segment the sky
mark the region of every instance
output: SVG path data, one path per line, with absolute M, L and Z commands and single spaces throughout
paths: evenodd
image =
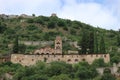
M 56 13 L 59 18 L 75 20 L 83 22 L 94 26 L 95 27 L 99 27 L 110 30 L 110 29 L 115 30 L 116 30 L 120 29 L 120 0 L 0 0 L 0 14 L 5 14 L 9 15 L 14 14 L 16 15 L 25 14 L 31 15 L 34 14 L 38 16 L 38 15 L 49 16 L 53 13 Z

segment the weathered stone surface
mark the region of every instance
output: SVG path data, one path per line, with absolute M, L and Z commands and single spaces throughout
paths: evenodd
M 94 54 L 80 55 L 73 55 L 75 54 L 67 55 L 60 55 L 62 54 L 58 55 L 57 54 L 53 55 L 48 55 L 50 54 L 46 55 L 33 55 L 35 54 L 31 55 L 17 54 L 11 54 L 11 62 L 15 63 L 19 63 L 23 65 L 24 66 L 34 65 L 37 61 L 43 61 L 47 63 L 49 63 L 53 61 L 62 61 L 72 64 L 77 63 L 81 61 L 86 61 L 90 64 L 96 59 L 103 58 L 106 63 L 110 61 L 110 57 L 109 54 Z

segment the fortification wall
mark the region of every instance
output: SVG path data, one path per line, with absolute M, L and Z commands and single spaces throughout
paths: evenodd
M 34 65 L 37 61 L 43 61 L 47 63 L 49 63 L 53 61 L 64 61 L 71 64 L 77 63 L 81 61 L 86 61 L 90 64 L 96 59 L 103 58 L 106 63 L 110 61 L 110 59 L 109 54 L 98 54 L 84 55 L 31 55 L 17 54 L 11 54 L 11 62 L 15 63 L 19 63 L 23 65 L 24 66 Z

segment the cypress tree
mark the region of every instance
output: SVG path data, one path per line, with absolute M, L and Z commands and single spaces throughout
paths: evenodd
M 86 54 L 87 50 L 87 42 L 88 44 L 87 39 L 87 34 L 86 36 L 85 31 L 87 33 L 84 29 L 83 32 L 81 42 L 81 52 L 82 54 Z
M 120 46 L 120 35 L 118 33 L 117 38 L 117 46 Z
M 98 43 L 97 32 L 95 30 L 94 37 L 94 53 L 98 53 L 99 52 L 98 49 Z
M 94 30 L 91 31 L 93 32 L 90 32 L 88 43 L 89 53 L 91 53 L 89 54 L 94 53 Z
M 19 47 L 18 40 L 18 36 L 16 36 L 15 39 L 13 47 L 13 53 L 18 53 L 19 51 Z
M 105 44 L 103 36 L 101 36 L 100 45 L 100 53 L 106 53 Z

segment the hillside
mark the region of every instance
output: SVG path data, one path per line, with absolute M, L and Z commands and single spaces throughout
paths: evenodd
M 78 43 L 81 39 L 83 31 L 85 31 L 86 35 L 90 35 L 88 34 L 93 30 L 97 33 L 98 41 L 98 46 L 100 43 L 100 37 L 104 35 L 105 45 L 107 53 L 119 53 L 119 41 L 116 40 L 118 40 L 117 37 L 118 36 L 120 32 L 119 31 L 109 30 L 104 29 L 97 27 L 97 28 L 88 24 L 82 23 L 84 22 L 76 21 L 70 21 L 72 20 L 58 18 L 57 16 L 52 16 L 48 17 L 44 16 L 37 16 L 36 18 L 34 14 L 32 17 L 28 17 L 20 16 L 12 18 L 5 18 L 1 16 L 0 19 L 0 53 L 3 54 L 7 54 L 11 52 L 12 52 L 12 48 L 10 44 L 14 44 L 13 43 L 15 39 L 15 36 L 18 35 L 19 37 L 19 41 L 54 41 L 55 37 L 59 35 L 60 36 L 62 36 L 63 40 L 63 41 L 65 44 L 64 49 L 65 47 L 65 51 L 66 50 L 70 48 L 74 48 L 72 47 L 74 46 L 68 47 L 70 45 L 66 43 L 69 41 L 72 42 L 74 41 L 78 41 Z M 37 48 L 39 48 L 42 46 L 34 46 L 30 45 L 32 46 L 26 46 L 26 53 L 32 51 Z

